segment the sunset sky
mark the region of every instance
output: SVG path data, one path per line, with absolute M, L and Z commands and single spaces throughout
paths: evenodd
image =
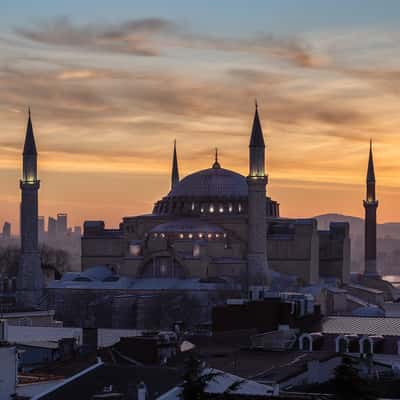
M 307 0 L 198 1 L 68 0 L 0 0 L 0 223 L 11 221 L 17 231 L 21 159 L 28 105 L 31 109 L 40 160 L 40 215 L 68 212 L 71 225 L 80 224 L 86 219 L 105 219 L 107 226 L 116 226 L 123 216 L 150 212 L 155 201 L 169 190 L 173 139 L 177 140 L 181 176 L 212 166 L 214 147 L 219 147 L 221 166 L 247 174 L 249 136 L 254 110 L 254 99 L 257 98 L 267 146 L 268 193 L 281 203 L 281 216 L 306 217 L 332 212 L 363 216 L 362 202 L 370 137 L 373 139 L 379 205 L 378 214 L 379 222 L 400 220 L 400 1 L 352 0 L 335 1 Z

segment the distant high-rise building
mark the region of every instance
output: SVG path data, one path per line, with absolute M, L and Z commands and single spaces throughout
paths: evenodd
M 39 216 L 38 219 L 38 234 L 39 242 L 43 242 L 45 239 L 45 217 L 43 216 Z
M 67 214 L 63 213 L 59 213 L 58 215 L 57 213 L 57 238 L 61 238 L 66 236 L 67 234 L 68 229 L 67 226 Z
M 29 115 L 23 152 L 23 165 L 22 178 L 20 182 L 21 194 L 20 216 L 21 244 L 21 255 L 17 277 L 17 302 L 19 306 L 31 308 L 39 308 L 44 284 L 44 279 L 41 267 L 41 260 L 38 245 L 38 193 L 40 185 L 37 175 L 37 154 L 30 112 Z
M 55 218 L 51 217 L 49 217 L 48 220 L 48 229 L 47 234 L 49 242 L 50 241 L 55 241 L 57 236 L 57 221 Z
M 77 236 L 82 236 L 82 230 L 81 226 L 75 226 L 74 229 L 74 234 Z
M 366 198 L 363 202 L 365 210 L 365 275 L 377 276 L 378 274 L 376 258 L 377 250 L 377 228 L 376 230 L 377 220 L 376 215 L 378 204 L 378 200 L 376 199 L 374 166 L 372 148 L 372 140 L 370 144 L 369 158 L 366 181 Z
M 2 233 L 2 238 L 5 239 L 10 239 L 11 237 L 11 224 L 9 222 L 5 222 L 3 226 Z

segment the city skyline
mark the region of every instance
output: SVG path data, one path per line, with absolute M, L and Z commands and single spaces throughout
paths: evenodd
M 270 179 L 269 194 L 280 203 L 282 216 L 301 217 L 331 212 L 362 216 L 365 178 L 370 137 L 373 141 L 380 204 L 378 222 L 399 221 L 400 215 L 395 206 L 400 199 L 397 125 L 398 73 L 398 29 L 394 26 L 400 10 L 396 2 L 388 2 L 383 10 L 371 1 L 360 16 L 355 13 L 361 2 L 349 1 L 347 12 L 312 1 L 305 7 L 299 4 L 288 8 L 288 2 L 253 2 L 251 13 L 245 13 L 246 6 L 235 3 L 219 25 L 226 2 L 221 3 L 210 16 L 210 3 L 191 7 L 173 1 L 170 12 L 160 3 L 153 2 L 146 6 L 119 1 L 112 10 L 105 2 L 99 2 L 95 13 L 89 14 L 89 3 L 66 2 L 55 10 L 48 1 L 39 1 L 34 11 L 28 5 L 24 12 L 9 1 L 0 33 L 0 47 L 5 57 L 0 64 L 1 100 L 0 182 L 3 188 L 0 200 L 4 205 L 0 218 L 18 225 L 20 157 L 25 129 L 27 108 L 30 104 L 39 154 L 39 177 L 43 183 L 40 195 L 40 215 L 51 215 L 62 209 L 69 214 L 72 226 L 89 219 L 104 219 L 108 226 L 117 226 L 122 216 L 150 212 L 154 203 L 169 187 L 173 142 L 176 138 L 181 177 L 212 165 L 214 148 L 219 147 L 221 166 L 246 174 L 248 162 L 246 147 L 252 120 L 254 97 L 258 99 L 267 147 L 267 170 Z

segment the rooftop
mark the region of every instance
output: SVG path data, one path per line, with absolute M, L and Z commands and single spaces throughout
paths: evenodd
M 395 336 L 400 336 L 400 318 L 370 317 L 346 317 L 328 317 L 323 322 L 322 329 L 323 333 L 334 334 L 343 334 L 366 335 Z

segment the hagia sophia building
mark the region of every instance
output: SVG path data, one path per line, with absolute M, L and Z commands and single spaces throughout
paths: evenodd
M 348 282 L 350 275 L 350 249 L 349 228 L 347 223 L 332 223 L 329 231 L 318 231 L 316 219 L 292 219 L 281 217 L 279 213 L 279 203 L 267 196 L 268 176 L 265 170 L 265 143 L 258 109 L 256 105 L 249 145 L 249 173 L 246 177 L 234 171 L 223 168 L 217 152 L 210 168 L 197 171 L 180 180 L 176 145 L 174 144 L 170 191 L 155 203 L 151 214 L 124 217 L 118 229 L 105 229 L 104 221 L 85 221 L 82 242 L 82 266 L 83 272 L 95 266 L 107 266 L 112 268 L 116 275 L 139 279 L 200 280 L 204 282 L 236 282 L 244 288 L 253 285 L 269 285 L 275 273 L 293 276 L 303 285 L 314 285 L 323 277 L 335 278 L 342 283 Z

